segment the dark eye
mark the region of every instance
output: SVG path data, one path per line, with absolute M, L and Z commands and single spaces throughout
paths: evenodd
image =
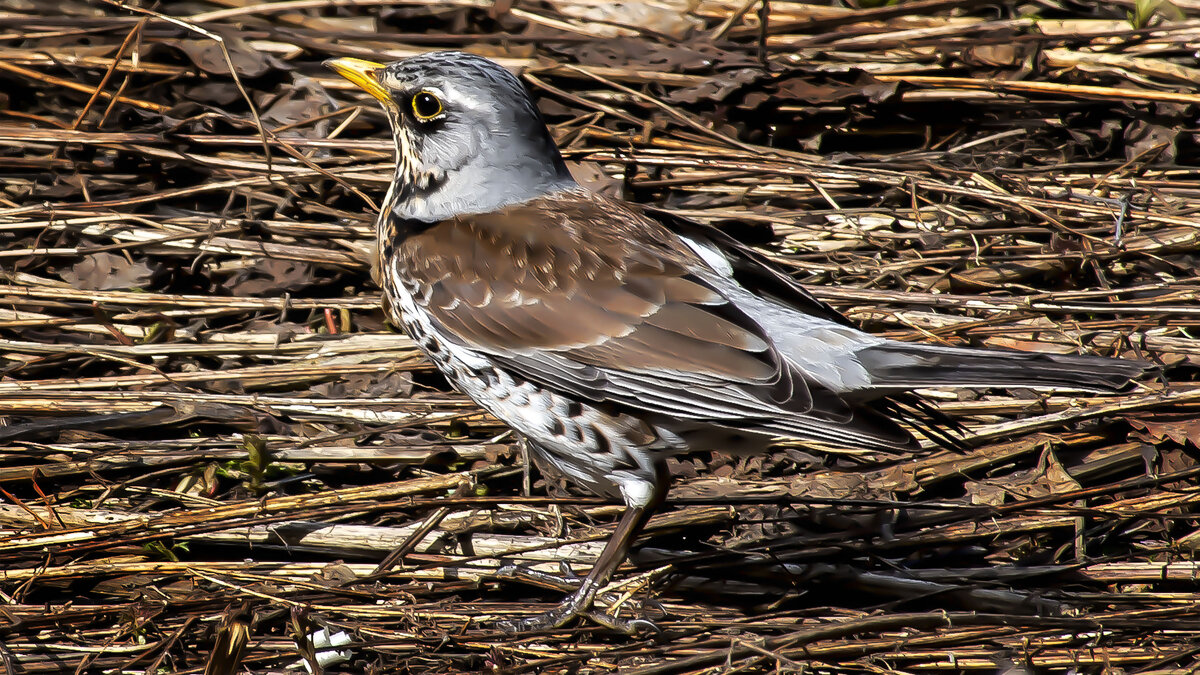
M 431 120 L 439 115 L 443 112 L 443 107 L 441 101 L 433 94 L 427 91 L 421 91 L 414 95 L 411 101 L 411 106 L 414 114 L 419 121 L 427 121 Z

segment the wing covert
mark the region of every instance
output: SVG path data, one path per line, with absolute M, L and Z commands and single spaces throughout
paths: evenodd
M 486 355 L 525 378 L 560 391 L 637 410 L 732 427 L 811 438 L 832 438 L 835 433 L 863 445 L 894 447 L 907 444 L 908 436 L 898 428 L 856 422 L 856 409 L 832 393 L 808 381 L 777 350 L 761 327 L 708 281 L 715 272 L 663 225 L 621 204 L 584 192 L 571 191 L 506 208 L 500 212 L 450 219 L 396 242 L 397 270 L 416 290 L 413 296 L 448 340 Z

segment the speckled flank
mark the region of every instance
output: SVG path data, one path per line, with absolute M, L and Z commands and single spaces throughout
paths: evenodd
M 453 385 L 502 422 L 519 431 L 527 440 L 533 453 L 571 479 L 598 494 L 621 498 L 630 506 L 649 506 L 655 492 L 656 466 L 664 454 L 686 450 L 676 435 L 629 415 L 602 411 L 600 407 L 556 393 L 497 367 L 486 354 L 439 338 L 426 312 L 420 310 L 415 300 L 416 288 L 402 281 L 406 278 L 397 267 L 397 258 L 386 258 L 390 245 L 380 244 L 388 270 L 384 288 L 393 321 L 403 326 L 418 346 Z M 394 224 L 380 221 L 381 235 L 395 236 Z

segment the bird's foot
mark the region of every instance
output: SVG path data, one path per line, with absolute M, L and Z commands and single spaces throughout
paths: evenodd
M 637 618 L 627 619 L 592 607 L 596 590 L 589 589 L 586 581 L 575 574 L 565 562 L 560 564 L 564 576 L 558 576 L 514 565 L 505 566 L 498 570 L 498 576 L 522 579 L 535 584 L 570 592 L 559 606 L 545 613 L 520 619 L 500 620 L 497 625 L 505 632 L 516 633 L 560 628 L 578 617 L 585 617 L 600 625 L 615 631 L 631 635 L 648 632 L 660 632 L 659 628 L 649 620 Z
M 577 617 L 585 617 L 598 624 L 615 631 L 629 635 L 661 632 L 657 625 L 647 619 L 635 618 L 626 619 L 595 608 L 582 608 L 575 606 L 574 596 L 570 596 L 556 608 L 547 612 L 519 619 L 501 620 L 497 622 L 498 627 L 505 632 L 513 634 L 533 631 L 552 630 L 564 626 Z
M 629 635 L 637 635 L 643 633 L 656 633 L 662 631 L 653 622 L 641 618 L 626 619 L 596 609 L 578 610 L 568 606 L 569 600 L 553 610 L 537 615 L 511 620 L 501 620 L 497 622 L 498 627 L 505 632 L 514 634 L 533 631 L 550 630 L 564 626 L 577 617 L 585 617 L 598 624 L 615 631 Z

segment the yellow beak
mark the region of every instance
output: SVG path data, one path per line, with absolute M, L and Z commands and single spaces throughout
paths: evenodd
M 391 98 L 386 89 L 379 83 L 377 75 L 386 65 L 355 58 L 337 58 L 325 61 L 324 65 L 330 68 L 380 101 L 387 103 L 391 102 Z

